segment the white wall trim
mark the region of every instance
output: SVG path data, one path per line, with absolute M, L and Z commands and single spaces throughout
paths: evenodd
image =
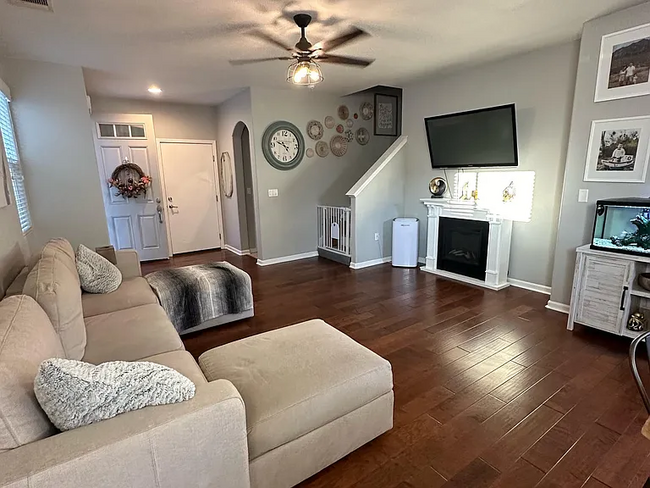
M 310 252 L 281 257 L 263 260 L 257 259 L 257 265 L 262 266 L 266 266 L 278 264 L 288 262 L 305 259 L 317 257 L 319 252 L 315 251 Z
M 234 247 L 227 244 L 226 243 L 223 247 L 227 250 L 237 255 L 242 256 L 247 255 L 251 252 L 248 250 L 240 250 Z
M 349 267 L 352 269 L 357 270 L 375 266 L 391 262 L 392 260 L 392 256 L 388 256 L 390 257 L 386 257 L 378 259 L 357 263 L 351 262 Z
M 395 141 L 373 165 L 358 181 L 347 193 L 346 196 L 353 197 L 357 197 L 383 169 L 404 146 L 407 142 L 409 136 L 402 135 Z
M 545 308 L 562 313 L 567 314 L 569 314 L 570 309 L 569 305 L 549 300 Z
M 519 288 L 525 289 L 531 291 L 549 295 L 551 294 L 551 286 L 542 285 L 512 278 L 508 278 L 507 281 L 513 286 Z

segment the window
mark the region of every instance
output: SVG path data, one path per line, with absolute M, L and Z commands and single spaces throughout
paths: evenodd
M 99 123 L 98 126 L 98 133 L 100 138 L 145 138 L 144 124 L 135 124 L 131 125 L 121 124 Z
M 31 218 L 28 206 L 23 174 L 19 157 L 9 105 L 9 99 L 0 90 L 0 130 L 4 145 L 14 192 L 16 205 L 19 217 L 21 227 L 23 232 L 26 232 L 32 228 Z

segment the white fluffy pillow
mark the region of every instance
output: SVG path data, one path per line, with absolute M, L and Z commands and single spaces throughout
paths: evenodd
M 115 291 L 120 285 L 122 281 L 122 276 L 120 270 L 109 261 L 97 253 L 82 245 L 79 245 L 76 255 L 76 265 L 80 280 L 81 288 L 88 293 L 103 294 Z
M 65 431 L 114 417 L 120 414 L 149 406 L 160 405 L 180 402 L 193 398 L 195 393 L 195 385 L 187 378 L 171 368 L 158 364 L 147 362 L 129 362 L 119 361 L 103 363 L 97 366 L 80 361 L 64 359 L 49 359 L 41 363 L 33 385 L 37 400 L 53 424 L 61 431 Z

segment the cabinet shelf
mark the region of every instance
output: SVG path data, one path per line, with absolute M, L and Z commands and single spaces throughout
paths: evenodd
M 630 293 L 633 296 L 635 296 L 643 298 L 650 299 L 650 291 L 643 289 L 636 283 L 632 286 Z

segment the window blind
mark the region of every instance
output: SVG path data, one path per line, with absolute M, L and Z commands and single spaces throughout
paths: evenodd
M 15 198 L 16 205 L 19 217 L 21 227 L 23 232 L 27 232 L 32 226 L 31 218 L 28 205 L 23 173 L 20 161 L 9 104 L 9 100 L 2 91 L 0 94 L 0 130 L 3 141 Z

